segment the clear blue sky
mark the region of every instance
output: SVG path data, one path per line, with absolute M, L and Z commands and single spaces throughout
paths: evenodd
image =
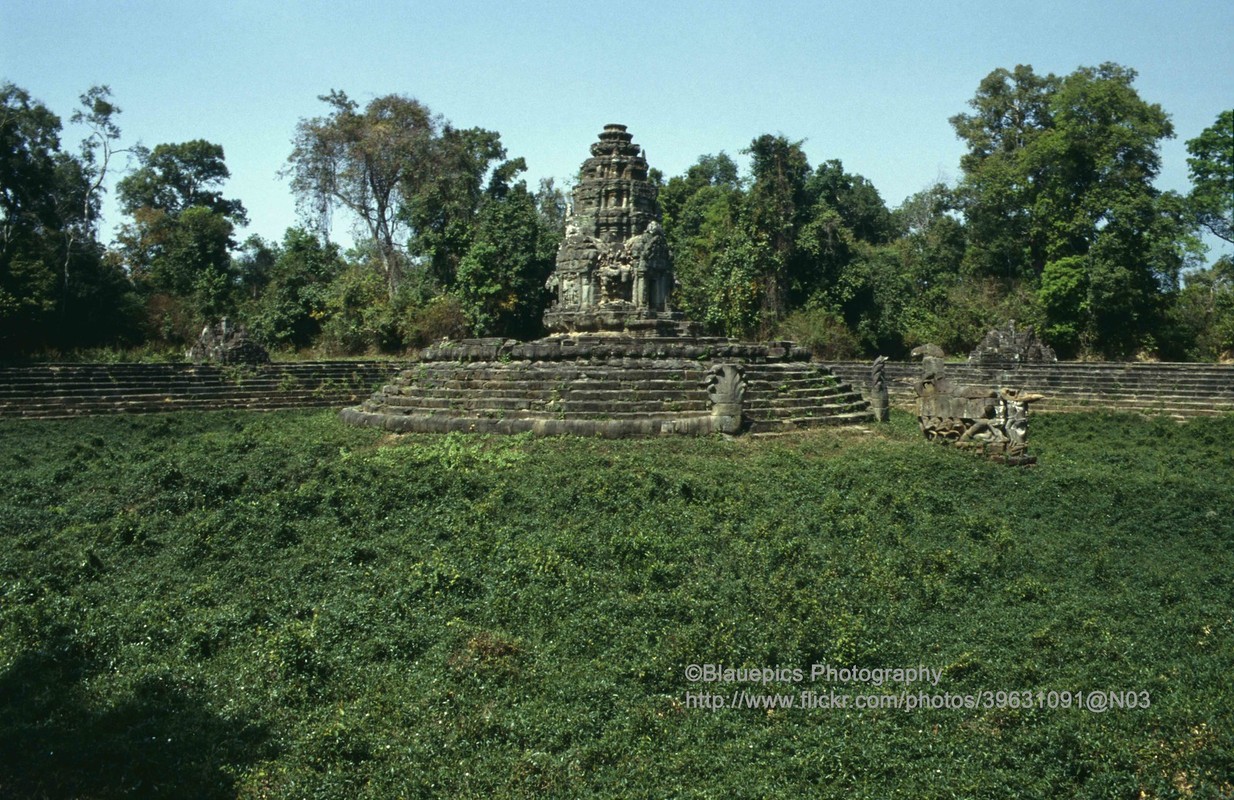
M 0 0 L 0 78 L 24 87 L 67 121 L 81 92 L 94 83 L 111 85 L 126 143 L 156 144 L 202 138 L 222 144 L 233 176 L 225 191 L 243 201 L 251 214 L 249 232 L 276 239 L 297 219 L 286 181 L 279 179 L 297 120 L 324 113 L 317 96 L 339 88 L 361 102 L 386 93 L 409 94 L 460 127 L 480 126 L 500 132 L 510 155 L 527 159 L 529 185 L 544 177 L 571 179 L 604 123 L 625 122 L 653 165 L 670 176 L 682 173 L 699 155 L 724 151 L 734 156 L 755 137 L 768 131 L 803 140 L 812 164 L 838 157 L 848 170 L 869 177 L 891 207 L 939 178 L 958 178 L 961 148 L 947 120 L 966 108 L 980 80 L 994 68 L 1030 64 L 1041 74 L 1112 61 L 1137 69 L 1140 96 L 1171 113 L 1178 137 L 1163 144 L 1162 189 L 1188 188 L 1185 143 L 1234 104 L 1234 4 L 1229 0 L 1014 2 L 656 2 L 391 2 L 180 2 L 172 0 Z M 81 134 L 69 128 L 63 138 L 74 145 Z M 122 221 L 109 207 L 107 225 Z

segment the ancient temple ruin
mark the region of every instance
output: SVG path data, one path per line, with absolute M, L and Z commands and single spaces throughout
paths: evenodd
M 591 157 L 585 161 L 572 194 L 573 205 L 566 226 L 566 236 L 559 249 L 555 269 L 547 285 L 554 299 L 543 320 L 549 332 L 566 333 L 606 331 L 634 334 L 685 335 L 696 333 L 698 327 L 670 308 L 673 277 L 670 256 L 657 202 L 657 187 L 648 180 L 648 165 L 642 149 L 634 143 L 624 124 L 609 124 L 591 146 Z
M 646 158 L 623 125 L 607 125 L 582 166 L 567 227 L 548 286 L 554 299 L 543 317 L 549 336 L 531 342 L 497 339 L 447 340 L 418 352 L 412 365 L 362 404 L 340 412 L 344 421 L 400 432 L 449 432 L 568 434 L 611 437 L 779 432 L 818 426 L 866 423 L 874 418 L 864 397 L 791 342 L 748 342 L 699 335 L 701 327 L 671 309 L 673 282 L 672 263 Z

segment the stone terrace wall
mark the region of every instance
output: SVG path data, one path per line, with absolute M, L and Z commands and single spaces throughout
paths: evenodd
M 234 409 L 266 410 L 303 407 L 342 407 L 363 400 L 401 368 L 403 363 L 372 361 L 275 363 L 252 367 L 179 364 L 50 364 L 27 366 L 0 366 L 0 417 L 56 418 L 92 414 Z
M 947 364 L 947 375 L 958 383 L 1007 386 L 1045 394 L 1048 399 L 1033 405 L 1033 413 L 1105 409 L 1170 415 L 1179 418 L 1234 412 L 1234 365 L 1179 363 L 1154 363 L 1064 362 L 1023 364 L 1013 369 L 981 368 L 959 362 Z M 887 362 L 886 373 L 890 402 L 895 407 L 912 411 L 916 400 L 913 385 L 920 373 L 919 363 Z M 841 362 L 829 365 L 835 374 L 861 391 L 868 392 L 870 362 Z
M 186 410 L 243 409 L 264 410 L 297 407 L 343 407 L 359 403 L 408 365 L 400 362 L 342 361 L 328 362 L 275 363 L 252 369 L 182 364 L 51 364 L 0 368 L 0 417 L 63 417 L 102 413 L 144 413 Z M 1013 370 L 981 369 L 957 362 L 948 366 L 948 374 L 961 383 L 1003 385 L 1047 394 L 1048 400 L 1033 406 L 1034 413 L 1108 408 L 1185 417 L 1234 412 L 1234 365 L 1159 363 L 1134 364 L 1065 362 L 1025 365 Z M 911 411 L 915 401 L 912 385 L 920 371 L 918 363 L 888 362 L 886 373 L 892 406 Z M 870 362 L 841 362 L 828 365 L 840 380 L 865 394 L 868 390 Z

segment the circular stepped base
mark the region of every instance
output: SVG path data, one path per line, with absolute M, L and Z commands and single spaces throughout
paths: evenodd
M 532 342 L 490 339 L 440 343 L 422 351 L 417 362 L 361 405 L 341 411 L 343 421 L 400 432 L 450 432 L 564 434 L 618 438 L 671 434 L 704 435 L 716 432 L 789 430 L 830 425 L 863 424 L 874 420 L 865 400 L 847 384 L 840 383 L 825 366 L 811 362 L 808 352 L 787 342 L 755 343 L 707 337 L 640 337 L 586 334 L 553 336 Z M 708 390 L 712 369 L 731 364 L 743 372 L 741 420 L 729 415 L 732 406 L 714 407 Z

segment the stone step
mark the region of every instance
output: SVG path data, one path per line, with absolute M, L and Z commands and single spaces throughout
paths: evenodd
M 326 399 L 319 401 L 292 401 L 272 400 L 218 403 L 186 403 L 110 405 L 99 407 L 84 406 L 68 407 L 26 408 L 4 412 L 3 416 L 11 418 L 51 419 L 76 417 L 100 414 L 139 414 L 193 411 L 250 410 L 260 411 L 301 408 L 336 408 L 342 403 Z
M 587 391 L 679 390 L 683 387 L 697 387 L 697 391 L 703 391 L 702 383 L 678 379 L 661 379 L 642 381 L 607 379 L 564 381 L 556 380 L 535 380 L 521 381 L 511 378 L 504 380 L 452 380 L 428 381 L 421 379 L 405 382 L 404 386 L 413 391 L 491 392 L 516 391 L 550 392 Z
M 89 394 L 63 395 L 48 395 L 31 398 L 10 398 L 0 399 L 1 404 L 28 404 L 44 402 L 65 403 L 82 403 L 119 402 L 127 400 L 161 400 L 168 398 L 187 400 L 209 400 L 239 397 L 310 397 L 328 395 L 369 395 L 369 391 L 363 388 L 349 387 L 298 387 L 293 389 L 240 391 L 220 389 L 199 389 L 191 391 L 165 392 L 144 390 L 140 391 L 128 391 L 122 390 Z
M 585 411 L 603 412 L 607 409 L 613 412 L 648 413 L 668 412 L 672 413 L 688 411 L 701 414 L 709 413 L 708 403 L 702 397 L 692 401 L 647 399 L 603 400 L 578 400 L 570 398 L 545 402 L 525 398 L 493 397 L 486 395 L 477 395 L 467 399 L 457 398 L 450 399 L 425 396 L 385 396 L 380 399 L 380 404 L 392 408 L 416 408 L 428 410 L 443 410 L 474 411 L 482 409 L 543 411 L 547 413 Z
M 631 384 L 642 384 L 650 382 L 689 382 L 701 385 L 705 376 L 702 370 L 583 370 L 571 368 L 562 371 L 540 370 L 530 370 L 520 373 L 514 369 L 496 370 L 455 370 L 409 371 L 400 376 L 401 381 L 408 384 L 429 385 L 445 383 L 484 388 L 485 384 L 517 383 L 522 386 L 530 382 L 560 384 L 591 382 L 619 381 Z
M 749 409 L 745 416 L 753 420 L 767 421 L 802 418 L 811 418 L 868 412 L 868 406 L 865 401 L 853 403 L 835 403 L 817 404 L 788 409 Z
M 105 370 L 85 372 L 75 372 L 21 369 L 0 370 L 0 379 L 7 382 L 16 381 L 62 380 L 95 381 L 169 380 L 177 378 L 191 377 L 201 379 L 212 378 L 231 380 L 274 375 L 321 376 L 342 376 L 354 374 L 394 374 L 401 368 L 377 369 L 361 366 L 326 369 L 299 369 L 280 366 L 268 366 L 255 369 L 190 367 L 165 369 L 155 365 L 149 365 L 145 368 L 128 371 Z
M 811 390 L 819 388 L 828 388 L 840 386 L 840 382 L 829 376 L 814 378 L 778 381 L 756 380 L 746 380 L 747 389 L 767 393 L 783 393 L 801 390 Z
M 875 420 L 873 413 L 868 411 L 835 414 L 819 417 L 799 417 L 771 420 L 753 420 L 748 429 L 750 433 L 755 434 L 780 433 L 793 430 L 829 426 L 852 425 L 856 424 L 871 423 Z
M 157 410 L 240 407 L 256 404 L 275 405 L 282 407 L 336 405 L 358 400 L 362 395 L 352 394 L 340 395 L 304 393 L 272 396 L 200 398 L 176 397 L 150 398 L 122 398 L 103 401 L 95 400 L 66 401 L 44 400 L 18 404 L 12 403 L 0 405 L 0 416 L 36 416 L 43 413 L 69 412 L 78 413 L 105 413 L 111 410 L 124 411 L 134 408 Z
M 780 414 L 818 407 L 859 406 L 864 407 L 867 402 L 858 395 L 851 394 L 823 397 L 809 397 L 797 398 L 790 401 L 764 401 L 748 400 L 744 407 L 749 414 L 767 414 L 771 413 Z
M 548 420 L 561 419 L 565 416 L 563 412 L 525 409 L 490 409 L 484 408 L 459 410 L 466 413 L 449 413 L 441 409 L 410 406 L 386 406 L 374 407 L 364 406 L 365 410 L 394 415 L 455 418 L 507 419 L 544 419 Z M 621 420 L 696 418 L 708 417 L 710 413 L 695 411 L 614 411 L 607 409 L 577 410 L 569 412 L 569 418 L 596 420 L 610 419 Z

